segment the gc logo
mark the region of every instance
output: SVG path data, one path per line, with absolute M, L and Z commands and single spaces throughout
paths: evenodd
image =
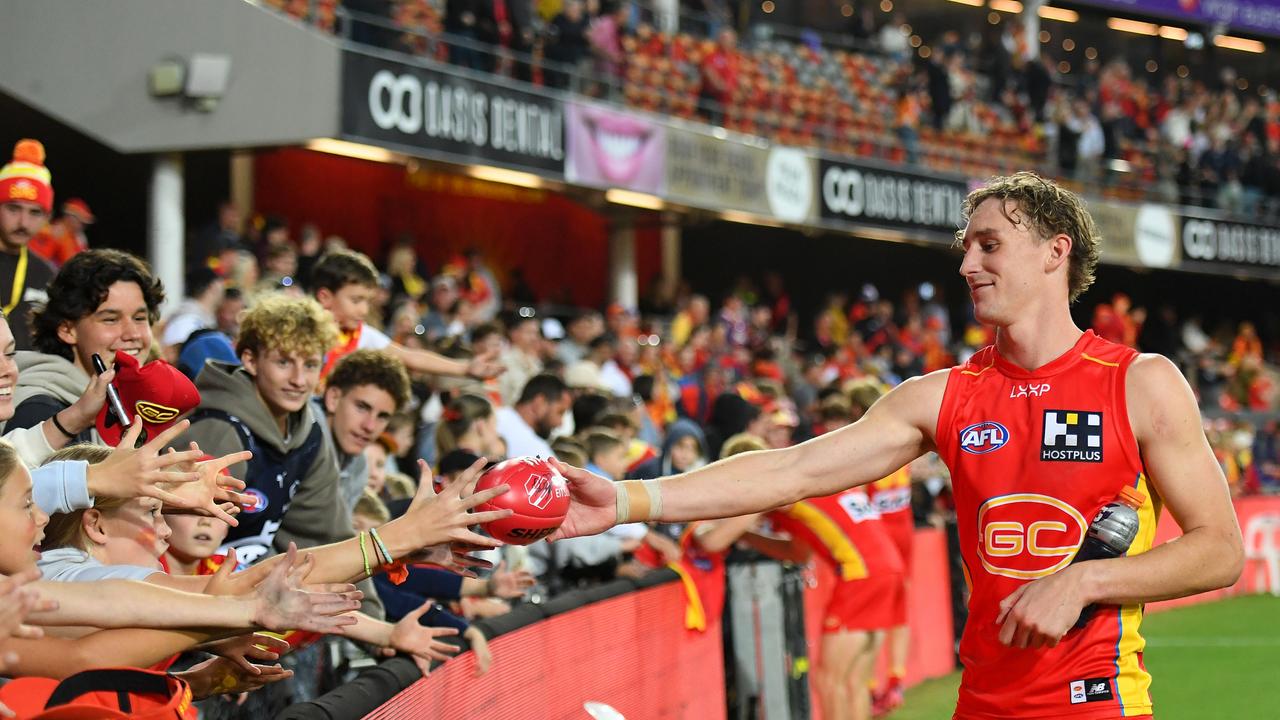
M 1074 507 L 1054 497 L 1029 492 L 994 497 L 983 503 L 978 512 L 978 557 L 988 573 L 1017 579 L 1030 580 L 1051 575 L 1070 563 L 1087 532 L 1087 521 Z

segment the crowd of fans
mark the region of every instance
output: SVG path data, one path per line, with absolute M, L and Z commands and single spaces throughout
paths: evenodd
M 1111 197 L 1214 207 L 1248 216 L 1280 215 L 1280 99 L 1248 88 L 1228 66 L 1214 79 L 1196 79 L 1173 68 L 1137 68 L 1094 51 L 1073 68 L 1041 38 L 1029 37 L 1019 17 L 996 15 L 1001 22 L 943 31 L 938 37 L 922 37 L 902 12 L 879 12 L 866 3 L 853 8 L 846 33 L 831 46 L 810 31 L 793 40 L 752 32 L 739 45 L 734 16 L 721 2 L 680 3 L 679 27 L 652 3 L 594 0 L 346 0 L 344 8 L 357 12 L 348 31 L 355 39 L 522 80 L 607 97 L 643 109 L 708 122 L 791 145 L 818 146 L 840 154 L 922 164 L 930 168 L 981 177 L 1031 168 Z M 336 2 L 276 2 L 271 4 L 339 32 Z
M 470 555 L 454 551 L 497 544 L 467 528 L 486 517 L 466 513 L 488 495 L 461 496 L 485 466 L 508 456 L 551 455 L 615 479 L 654 477 L 698 467 L 740 447 L 781 448 L 849 424 L 870 406 L 866 394 L 963 360 L 992 340 L 990 329 L 968 322 L 927 282 L 892 299 L 867 283 L 853 297 L 835 292 L 815 318 L 797 318 L 783 277 L 745 278 L 716 302 L 687 288 L 647 298 L 645 307 L 551 309 L 472 251 L 428 270 L 408 243 L 393 246 L 379 264 L 308 225 L 296 237 L 282 220 L 246 223 L 230 204 L 188 240 L 187 296 L 161 317 L 164 288 L 144 261 L 122 251 L 86 248 L 87 203 L 69 199 L 51 231 L 52 180 L 39 143 L 23 140 L 0 175 L 0 295 L 10 299 L 0 331 L 6 354 L 0 362 L 0 512 L 6 513 L 0 585 L 7 633 L 2 671 L 12 676 L 64 676 L 84 668 L 119 665 L 178 670 L 212 717 L 260 717 L 342 680 L 344 671 L 385 653 L 406 653 L 425 667 L 456 649 L 438 638 L 461 634 L 483 673 L 491 661 L 483 633 L 468 622 L 588 582 L 647 573 L 690 552 L 678 526 L 622 527 L 598 537 Z M 1275 355 L 1249 323 L 1220 328 L 1164 307 L 1148 312 L 1120 294 L 1094 307 L 1093 330 L 1106 338 L 1178 359 L 1207 407 L 1222 412 L 1205 428 L 1235 493 L 1280 492 L 1280 434 L 1273 419 L 1256 425 L 1242 418 L 1275 411 Z M 928 457 L 910 467 L 916 522 L 946 525 L 951 507 L 945 467 Z M 118 389 L 125 413 L 106 400 L 107 383 Z M 327 646 L 337 646 L 347 661 L 334 668 Z M 50 232 L 66 242 L 35 243 Z

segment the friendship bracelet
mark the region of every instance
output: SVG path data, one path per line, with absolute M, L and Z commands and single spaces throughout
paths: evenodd
M 362 555 L 365 573 L 366 577 L 371 577 L 373 575 L 368 556 L 366 545 L 366 533 L 362 531 L 359 534 L 360 547 Z
M 384 565 L 389 565 L 393 563 L 393 558 L 385 545 L 379 535 L 376 528 L 370 528 L 369 533 L 376 545 L 376 550 L 380 552 L 384 562 L 380 563 Z
M 58 414 L 54 413 L 51 417 L 52 423 L 57 430 L 69 439 L 73 440 L 77 438 L 77 435 L 67 430 L 60 422 L 58 418 Z
M 369 532 L 371 536 L 376 544 L 375 551 L 380 550 L 385 562 L 381 567 L 386 573 L 388 578 L 393 584 L 398 585 L 403 584 L 408 578 L 408 571 L 403 562 L 394 560 L 391 554 L 377 532 L 376 528 L 371 528 Z

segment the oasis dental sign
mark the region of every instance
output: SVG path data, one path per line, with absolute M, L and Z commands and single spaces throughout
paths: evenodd
M 560 99 L 510 89 L 486 82 L 427 68 L 375 58 L 349 51 L 344 53 L 342 131 L 349 138 L 378 141 L 430 151 L 442 152 L 562 173 L 564 164 L 564 109 Z
M 907 227 L 953 233 L 961 222 L 961 206 L 968 190 L 962 182 L 928 178 L 907 173 L 849 166 L 823 160 L 820 167 L 821 179 L 822 217 L 829 220 Z
M 1280 228 L 1190 217 L 1183 217 L 1182 233 L 1184 261 L 1236 266 L 1244 268 L 1280 268 Z

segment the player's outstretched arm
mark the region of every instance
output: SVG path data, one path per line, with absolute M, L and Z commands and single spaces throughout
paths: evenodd
M 1206 439 L 1197 403 L 1183 376 L 1169 360 L 1159 355 L 1143 355 L 1131 365 L 1126 379 L 1127 410 L 1151 486 L 1162 499 L 1185 534 L 1181 538 L 1138 555 L 1073 564 L 1058 573 L 1023 586 L 1002 601 L 1000 617 L 1002 642 L 1020 647 L 1054 646 L 1075 622 L 1082 608 L 1092 604 L 1134 604 L 1181 597 L 1231 585 L 1239 578 L 1243 565 L 1243 542 L 1225 479 Z M 1139 532 L 1154 532 L 1154 528 L 1144 528 Z
M 909 380 L 884 396 L 859 422 L 787 449 L 744 453 L 688 473 L 652 481 L 632 481 L 616 484 L 586 471 L 560 464 L 571 491 L 572 502 L 564 523 L 551 539 L 599 533 L 618 522 L 645 520 L 682 521 L 730 517 L 770 510 L 805 498 L 826 495 L 883 478 L 933 447 L 933 437 L 949 370 Z

